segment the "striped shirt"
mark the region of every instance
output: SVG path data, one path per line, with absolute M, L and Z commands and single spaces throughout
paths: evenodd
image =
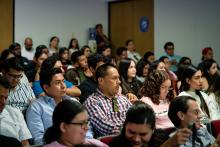
M 20 82 L 15 88 L 10 90 L 9 93 L 8 99 L 7 100 L 7 104 L 13 106 L 11 107 L 17 108 L 22 111 L 22 112 L 26 110 L 31 102 L 32 101 L 35 99 L 35 96 L 31 87 L 28 83 L 26 83 Z
M 116 134 L 117 131 L 120 131 L 124 122 L 126 115 L 126 113 L 131 104 L 127 98 L 121 95 L 116 95 L 115 97 L 117 101 L 117 111 L 114 111 L 113 100 L 108 98 L 98 89 L 97 90 L 97 91 L 91 95 L 87 99 L 84 104 L 88 112 L 90 121 L 97 134 L 97 136 L 103 136 Z

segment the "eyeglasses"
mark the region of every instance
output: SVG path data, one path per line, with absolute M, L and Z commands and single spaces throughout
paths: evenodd
M 88 128 L 90 123 L 89 121 L 86 121 L 82 122 L 71 122 L 69 123 L 73 125 L 77 125 L 81 126 L 82 129 Z
M 7 74 L 10 78 L 20 80 L 23 76 L 23 74 L 17 75 L 11 74 Z
M 160 86 L 161 89 L 169 91 L 173 90 L 173 88 L 166 86 L 162 86 L 164 85 Z
M 201 113 L 202 112 L 198 109 L 194 109 L 196 110 L 189 110 L 186 112 L 191 112 L 196 115 L 200 115 Z

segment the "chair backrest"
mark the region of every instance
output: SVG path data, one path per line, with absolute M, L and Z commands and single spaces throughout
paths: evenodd
M 118 135 L 110 135 L 108 136 L 103 136 L 98 138 L 98 140 L 99 140 L 104 143 L 108 145 L 112 140 L 113 138 L 117 136 Z
M 211 121 L 212 135 L 215 137 L 217 137 L 220 132 L 220 120 L 213 120 L 215 121 Z

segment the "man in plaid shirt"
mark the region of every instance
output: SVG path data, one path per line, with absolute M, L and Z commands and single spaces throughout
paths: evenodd
M 131 104 L 126 96 L 118 95 L 118 91 L 120 86 L 119 74 L 115 66 L 114 66 L 110 64 L 103 64 L 97 69 L 96 74 L 96 81 L 98 82 L 98 86 L 97 91 L 90 95 L 87 99 L 84 104 L 87 110 L 89 115 L 90 121 L 97 134 L 98 137 L 103 136 L 117 134 L 119 133 L 125 119 L 127 110 L 131 105 Z

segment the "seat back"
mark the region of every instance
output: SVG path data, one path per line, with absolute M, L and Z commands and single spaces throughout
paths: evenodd
M 220 132 L 220 120 L 213 120 L 215 121 L 211 121 L 212 135 L 215 137 L 217 137 Z
M 108 136 L 103 136 L 98 138 L 98 140 L 99 140 L 104 143 L 108 145 L 112 140 L 115 136 L 116 138 L 116 135 L 110 135 Z

